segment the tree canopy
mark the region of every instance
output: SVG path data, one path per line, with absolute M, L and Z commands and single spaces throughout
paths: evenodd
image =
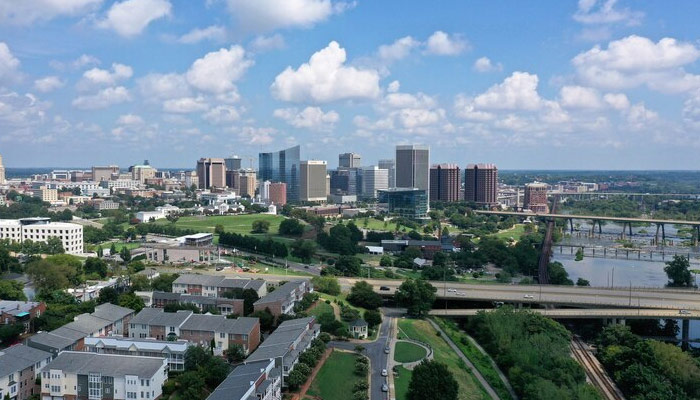
M 432 360 L 425 360 L 413 369 L 408 389 L 407 396 L 407 400 L 456 400 L 458 397 L 459 385 L 452 373 L 445 364 Z
M 406 307 L 408 314 L 417 317 L 424 317 L 431 309 L 436 297 L 436 288 L 432 286 L 429 282 L 422 280 L 406 279 L 400 286 L 395 295 L 396 302 L 403 307 Z

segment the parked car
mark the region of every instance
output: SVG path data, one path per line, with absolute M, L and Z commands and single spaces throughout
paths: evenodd
M 378 290 L 383 291 L 389 291 L 390 289 L 389 287 L 385 286 L 380 286 L 380 289 Z
M 527 294 L 523 296 L 525 297 L 523 298 L 528 299 L 534 299 L 534 296 L 529 294 Z
M 386 369 L 382 369 L 381 374 L 381 375 L 385 377 L 389 374 L 388 373 Z
M 383 383 L 381 388 L 382 392 L 388 392 L 388 385 L 385 383 Z
M 679 309 L 679 314 L 686 315 L 691 314 L 689 310 L 681 309 L 680 311 Z
M 389 354 L 390 352 L 390 347 L 388 346 L 387 345 L 384 349 L 385 354 Z

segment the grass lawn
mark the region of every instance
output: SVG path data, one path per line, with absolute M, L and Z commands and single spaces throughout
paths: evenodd
M 139 247 L 143 244 L 139 242 L 131 242 L 127 243 L 123 242 L 114 242 L 106 241 L 108 242 L 103 242 L 97 245 L 93 244 L 86 244 L 86 251 L 97 251 L 98 246 L 102 246 L 103 250 L 107 250 L 111 248 L 113 242 L 118 253 L 124 246 L 131 250 Z
M 489 357 L 481 352 L 468 340 L 467 335 L 458 328 L 454 321 L 448 319 L 438 318 L 434 318 L 438 324 L 460 349 L 464 354 L 474 365 L 477 369 L 484 377 L 498 394 L 501 399 L 510 399 L 511 397 L 505 385 L 498 375 L 496 370 L 491 363 Z
M 394 379 L 394 384 L 395 398 L 398 400 L 402 400 L 406 399 L 408 388 L 412 375 L 412 371 L 405 368 L 401 366 L 397 366 L 396 369 L 398 374 Z
M 423 320 L 401 319 L 399 322 L 399 338 L 407 336 L 407 337 L 427 343 L 432 347 L 434 354 L 434 359 L 446 364 L 458 382 L 460 387 L 458 399 L 462 400 L 467 400 L 484 399 L 488 398 L 486 393 L 468 370 L 465 364 L 443 339 L 437 336 L 437 332 L 428 322 Z M 404 400 L 402 399 L 397 396 L 397 400 Z
M 418 361 L 426 356 L 426 350 L 422 347 L 412 343 L 408 342 L 397 342 L 395 346 L 394 355 L 394 359 L 396 362 L 405 363 Z
M 353 221 L 359 229 L 366 229 L 376 231 L 386 231 L 393 232 L 397 226 L 391 221 L 380 221 L 376 219 L 372 218 L 367 218 L 367 226 L 365 226 L 365 218 L 353 219 Z M 386 227 L 384 226 L 386 222 Z
M 334 351 L 322 366 L 311 385 L 307 393 L 310 396 L 317 396 L 326 400 L 351 400 L 353 397 L 353 387 L 355 383 L 362 380 L 367 381 L 367 377 L 362 378 L 353 373 L 354 369 L 355 360 L 358 356 L 357 354 Z
M 329 304 L 325 303 L 325 300 L 321 299 L 320 299 L 317 305 L 306 313 L 310 314 L 308 315 L 312 315 L 318 318 L 321 315 L 328 312 L 332 313 L 334 312 L 333 307 Z
M 499 238 L 507 240 L 511 238 L 517 242 L 525 232 L 525 224 L 515 224 L 512 228 L 500 231 L 498 233 L 491 235 Z
M 252 226 L 253 222 L 259 220 L 270 222 L 269 234 L 277 234 L 281 222 L 285 217 L 276 215 L 264 214 L 245 214 L 243 215 L 215 216 L 188 216 L 179 218 L 175 224 L 178 228 L 189 229 L 205 232 L 214 232 L 215 227 L 219 224 L 223 225 L 226 232 L 232 232 L 240 234 L 251 234 Z M 169 224 L 170 222 L 165 219 L 160 219 L 155 222 L 159 224 Z

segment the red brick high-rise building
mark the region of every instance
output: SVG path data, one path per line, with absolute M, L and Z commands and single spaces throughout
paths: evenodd
M 271 182 L 269 186 L 269 202 L 278 206 L 284 206 L 287 202 L 287 187 L 286 183 L 282 182 Z
M 549 213 L 547 197 L 547 185 L 543 183 L 533 182 L 525 185 L 524 200 L 524 208 L 536 213 Z
M 469 164 L 465 171 L 465 201 L 491 206 L 497 204 L 498 184 L 498 170 L 495 164 Z
M 435 201 L 454 202 L 459 201 L 460 183 L 460 168 L 455 164 L 436 164 L 431 167 L 430 172 L 430 200 Z

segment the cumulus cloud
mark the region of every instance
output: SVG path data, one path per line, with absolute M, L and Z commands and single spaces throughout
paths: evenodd
M 172 6 L 168 0 L 127 0 L 114 3 L 108 11 L 106 17 L 98 22 L 97 26 L 102 28 L 114 30 L 118 34 L 125 37 L 133 37 L 139 35 L 151 22 L 170 15 Z
M 565 86 L 560 89 L 560 103 L 562 107 L 569 108 L 592 109 L 598 109 L 603 107 L 603 103 L 598 92 L 595 89 L 581 86 Z
M 329 0 L 258 0 L 254 1 L 244 0 L 227 0 L 227 7 L 241 29 L 250 32 L 264 32 L 284 28 L 302 27 L 307 28 L 325 20 L 334 14 L 339 14 L 352 7 L 355 3 L 337 2 L 333 3 Z
M 110 87 L 103 89 L 92 95 L 88 95 L 80 96 L 73 100 L 72 105 L 77 108 L 82 109 L 97 109 L 106 108 L 112 105 L 126 102 L 131 100 L 131 96 L 128 90 L 122 86 Z
M 447 119 L 446 111 L 440 107 L 436 99 L 428 95 L 421 93 L 413 94 L 398 92 L 398 87 L 396 92 L 389 93 L 374 106 L 379 116 L 375 121 L 365 116 L 358 116 L 353 119 L 353 123 L 363 132 L 370 131 L 393 131 L 404 134 L 426 135 L 450 131 L 454 129 Z
M 142 97 L 147 101 L 159 101 L 169 99 L 189 96 L 191 92 L 186 79 L 183 75 L 173 73 L 167 74 L 160 74 L 152 73 L 138 79 L 137 84 Z
M 483 72 L 481 73 L 496 71 L 500 71 L 504 68 L 501 63 L 494 63 L 487 57 L 481 57 L 475 61 L 473 65 L 473 69 L 478 72 Z
M 633 35 L 622 39 L 610 42 L 606 49 L 596 46 L 585 52 L 578 54 L 572 61 L 579 79 L 589 85 L 609 89 L 631 88 L 645 85 L 654 90 L 665 92 L 679 92 L 691 90 L 700 87 L 700 76 L 687 73 L 682 67 L 697 60 L 700 56 L 700 50 L 690 43 L 680 42 L 672 38 L 664 38 L 655 43 L 647 38 Z
M 68 69 L 78 70 L 88 66 L 98 65 L 101 63 L 99 59 L 91 55 L 83 54 L 71 62 L 64 62 L 56 60 L 52 60 L 48 63 L 53 69 L 61 71 Z
M 117 120 L 117 124 L 121 125 L 134 126 L 144 125 L 144 120 L 139 116 L 134 114 L 125 114 L 120 116 Z
M 163 103 L 163 111 L 171 113 L 187 113 L 198 112 L 207 110 L 209 106 L 205 100 L 201 95 L 197 97 L 186 97 L 167 100 Z
M 283 101 L 323 103 L 346 99 L 367 99 L 376 98 L 380 93 L 378 71 L 371 69 L 363 69 L 345 65 L 346 57 L 346 51 L 336 42 L 332 40 L 327 47 L 313 54 L 308 63 L 304 63 L 296 70 L 289 66 L 276 77 L 274 82 L 271 86 L 271 91 L 274 97 Z
M 266 145 L 271 143 L 275 140 L 274 136 L 278 131 L 276 129 L 268 127 L 260 127 L 247 126 L 240 128 L 234 128 L 233 130 L 237 135 L 239 141 L 252 145 Z
M 659 118 L 658 113 L 645 107 L 644 103 L 640 103 L 634 105 L 630 107 L 627 113 L 627 121 L 631 130 L 643 130 L 648 128 L 650 124 L 655 123 Z
M 616 8 L 617 0 L 579 0 L 577 12 L 573 16 L 574 20 L 583 24 L 593 25 L 606 24 L 623 23 L 630 26 L 639 24 L 645 13 L 631 10 L 628 8 Z
M 83 90 L 98 86 L 113 86 L 119 82 L 130 78 L 133 74 L 133 69 L 129 66 L 123 64 L 115 63 L 112 66 L 111 70 L 97 68 L 93 68 L 84 72 L 81 80 L 78 84 L 78 87 Z
M 538 81 L 538 75 L 525 72 L 514 72 L 511 76 L 507 78 L 501 83 L 492 86 L 486 92 L 475 97 L 474 102 L 477 108 L 488 109 L 516 109 L 533 110 L 540 107 L 541 99 L 537 91 Z
M 44 93 L 53 91 L 64 86 L 64 82 L 56 76 L 46 76 L 48 77 L 41 78 L 34 81 L 34 85 L 35 89 L 39 91 Z
M 220 105 L 213 108 L 204 114 L 203 117 L 205 120 L 213 124 L 224 124 L 234 122 L 240 120 L 240 113 L 235 107 L 227 105 Z
M 187 81 L 194 87 L 203 91 L 219 93 L 235 90 L 234 82 L 241 78 L 247 69 L 253 65 L 254 61 L 246 57 L 245 51 L 241 46 L 235 45 L 227 49 L 223 48 L 217 51 L 209 53 L 194 62 L 186 74 Z
M 210 40 L 218 42 L 224 41 L 227 33 L 225 28 L 223 26 L 214 25 L 204 28 L 196 28 L 192 30 L 186 34 L 182 35 L 178 40 L 178 42 L 186 44 L 192 44 L 197 43 L 204 40 Z
M 251 42 L 249 46 L 251 51 L 258 53 L 279 49 L 285 48 L 285 41 L 282 35 L 278 34 L 274 34 L 269 36 L 260 35 L 255 37 Z
M 406 36 L 395 41 L 391 44 L 387 45 L 381 45 L 378 49 L 377 54 L 380 60 L 386 63 L 390 63 L 396 61 L 406 58 L 413 50 L 421 45 L 420 41 L 416 40 L 410 36 Z
M 389 84 L 387 88 L 387 92 L 391 93 L 395 93 L 399 91 L 400 89 L 400 83 L 398 80 L 394 80 Z
M 618 110 L 624 110 L 630 107 L 630 103 L 626 95 L 622 93 L 608 93 L 603 96 L 604 101 L 612 108 Z
M 19 71 L 20 61 L 14 56 L 5 42 L 0 42 L 0 81 L 12 81 L 18 79 L 19 75 Z
M 34 96 L 30 94 L 20 94 L 16 92 L 9 92 L 0 89 L 0 127 L 7 128 L 12 131 L 29 127 L 37 124 L 41 122 L 45 119 L 48 106 L 40 101 Z
M 63 16 L 79 16 L 95 10 L 100 6 L 103 0 L 23 0 L 19 1 L 4 1 L 0 2 L 0 22 L 19 25 L 25 25 L 30 24 L 36 21 L 44 21 Z
M 291 108 L 277 109 L 273 112 L 273 116 L 281 119 L 288 123 L 288 124 L 297 128 L 304 128 L 319 131 L 329 131 L 333 129 L 334 125 L 339 119 L 339 114 L 335 111 L 324 112 L 320 107 L 307 107 L 300 111 L 296 108 Z
M 451 56 L 460 54 L 469 48 L 469 45 L 465 38 L 460 35 L 450 35 L 442 31 L 435 31 L 428 39 L 426 43 L 426 52 L 427 54 Z

